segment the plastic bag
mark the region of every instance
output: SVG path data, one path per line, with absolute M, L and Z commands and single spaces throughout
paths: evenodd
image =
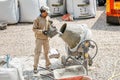
M 62 16 L 62 20 L 67 21 L 73 21 L 73 16 L 69 14 L 66 14 Z

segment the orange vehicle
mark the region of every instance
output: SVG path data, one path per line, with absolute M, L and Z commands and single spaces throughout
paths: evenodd
M 107 23 L 120 24 L 120 0 L 107 0 L 107 1 L 106 5 L 107 4 L 106 8 L 107 22 Z

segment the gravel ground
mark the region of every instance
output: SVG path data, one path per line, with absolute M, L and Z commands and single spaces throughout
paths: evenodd
M 117 62 L 120 56 L 120 50 L 119 52 L 120 46 L 120 26 L 116 25 L 112 25 L 106 24 L 106 18 L 105 11 L 105 7 L 98 7 L 97 14 L 95 18 L 88 19 L 76 20 L 70 23 L 83 23 L 87 24 L 92 31 L 93 35 L 93 40 L 97 43 L 99 50 L 99 51 L 96 57 L 95 57 L 93 65 L 89 71 L 89 77 L 90 75 L 93 79 L 94 80 L 108 80 L 112 75 L 114 71 L 114 69 L 116 69 L 115 72 L 116 70 L 115 74 L 118 74 L 120 71 L 120 61 L 117 63 L 116 68 L 115 68 L 114 68 L 116 60 Z M 6 30 L 0 31 L 0 55 L 10 54 L 12 56 L 27 56 L 32 55 L 33 57 L 35 44 L 35 38 L 32 29 L 32 24 L 26 23 L 20 23 L 16 25 L 9 25 Z M 61 38 L 60 39 L 58 35 L 56 36 L 50 40 L 50 44 L 51 48 L 55 48 L 59 50 L 59 52 L 63 55 L 65 55 L 65 51 L 64 46 L 65 44 Z M 60 17 L 56 17 L 58 18 L 53 18 L 54 22 L 54 23 L 58 29 L 60 28 L 63 23 L 65 23 L 66 22 L 62 21 Z M 113 79 L 111 80 L 120 80 L 120 76 Z M 69 23 L 68 21 L 67 23 Z

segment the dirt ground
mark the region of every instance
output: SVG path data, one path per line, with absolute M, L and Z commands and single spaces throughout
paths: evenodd
M 118 75 L 119 73 L 119 76 L 116 77 L 110 80 L 120 80 L 120 61 L 120 40 L 120 26 L 116 25 L 114 25 L 106 24 L 106 18 L 105 11 L 105 7 L 98 7 L 96 16 L 95 18 L 87 19 L 76 20 L 72 22 L 66 22 L 67 23 L 78 23 L 82 24 L 83 23 L 87 24 L 89 28 L 91 28 L 93 35 L 92 39 L 97 43 L 99 49 L 97 56 L 95 57 L 93 65 L 89 71 L 89 77 L 90 75 L 93 79 L 94 80 L 107 80 L 113 75 L 114 71 L 115 68 L 115 75 Z M 34 55 L 35 41 L 34 32 L 33 34 L 32 28 L 32 24 L 26 23 L 19 23 L 15 25 L 9 25 L 6 30 L 0 31 L 0 55 L 4 55 L 9 54 L 12 56 L 25 56 Z M 66 54 L 65 49 L 65 44 L 61 38 L 58 35 L 51 39 L 50 40 L 50 47 L 58 49 L 62 56 Z M 60 17 L 51 18 L 54 20 L 54 24 L 59 30 L 63 23 L 65 23 L 65 21 L 62 21 Z M 117 61 L 118 61 L 116 64 L 114 63 Z M 116 65 L 116 68 L 113 67 Z

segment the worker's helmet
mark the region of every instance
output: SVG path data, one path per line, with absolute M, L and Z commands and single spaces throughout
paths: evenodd
M 41 6 L 40 11 L 41 13 L 47 11 L 45 12 L 50 13 L 49 7 L 47 6 Z

